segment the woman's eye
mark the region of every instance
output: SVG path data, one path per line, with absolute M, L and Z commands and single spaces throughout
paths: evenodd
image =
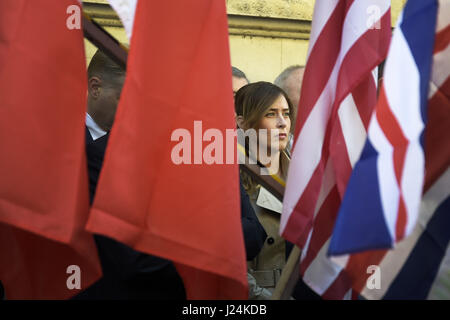
M 289 117 L 290 116 L 290 112 L 285 112 L 284 115 L 285 117 Z
M 269 112 L 271 113 L 267 113 L 266 116 L 271 117 L 275 116 L 275 112 Z

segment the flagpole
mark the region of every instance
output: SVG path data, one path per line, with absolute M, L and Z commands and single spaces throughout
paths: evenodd
M 83 29 L 85 38 L 86 38 L 123 68 L 126 69 L 127 59 L 128 53 L 128 49 L 124 46 L 116 39 L 98 24 L 85 12 L 83 12 Z
M 272 300 L 288 300 L 291 296 L 295 286 L 299 278 L 300 274 L 299 270 L 299 266 L 301 251 L 298 246 L 294 246 L 290 254 L 287 262 L 285 266 L 282 271 L 280 278 L 276 286 L 272 295 Z

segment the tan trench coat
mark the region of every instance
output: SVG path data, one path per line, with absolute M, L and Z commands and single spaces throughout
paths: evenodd
M 257 286 L 273 291 L 281 275 L 281 272 L 285 265 L 286 261 L 286 250 L 285 239 L 280 236 L 279 233 L 281 213 L 267 208 L 265 207 L 271 207 L 271 205 L 264 207 L 257 205 L 257 199 L 261 192 L 261 186 L 255 195 L 249 195 L 250 201 L 260 222 L 267 233 L 267 237 L 263 247 L 257 257 L 253 260 L 248 262 L 248 272 L 256 281 Z M 285 167 L 289 166 L 289 157 L 285 156 Z M 250 292 L 249 298 L 252 298 L 252 293 Z M 252 286 L 249 287 L 250 291 L 252 290 Z M 268 190 L 265 190 L 267 195 Z

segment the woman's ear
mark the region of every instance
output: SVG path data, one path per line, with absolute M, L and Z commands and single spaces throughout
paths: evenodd
M 245 129 L 244 126 L 244 121 L 243 116 L 236 116 L 236 121 L 237 125 L 239 128 L 244 130 Z

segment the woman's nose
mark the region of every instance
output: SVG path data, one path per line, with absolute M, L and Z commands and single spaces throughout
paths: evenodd
M 284 128 L 288 125 L 287 124 L 286 120 L 283 115 L 278 115 L 277 120 L 277 127 L 280 128 Z

